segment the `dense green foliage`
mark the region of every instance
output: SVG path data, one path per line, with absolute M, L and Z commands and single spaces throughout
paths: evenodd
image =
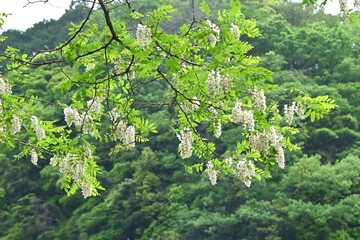
M 262 57 L 260 65 L 274 71 L 273 83 L 268 83 L 267 96 L 283 105 L 299 94 L 314 96 L 327 95 L 334 99 L 340 107 L 316 123 L 294 119 L 302 131 L 291 139 L 303 148 L 287 154 L 287 166 L 284 171 L 275 170 L 271 179 L 255 183 L 248 189 L 235 177 L 220 175 L 220 182 L 213 187 L 208 180 L 207 173 L 191 175 L 184 171 L 184 161 L 177 154 L 178 141 L 173 130 L 169 128 L 174 111 L 170 108 L 162 109 L 155 105 L 139 106 L 139 110 L 148 116 L 157 127 L 158 133 L 151 134 L 151 141 L 137 145 L 135 149 L 124 151 L 119 147 L 110 152 L 114 143 L 97 143 L 97 149 L 101 171 L 99 178 L 106 189 L 98 198 L 83 199 L 79 192 L 69 199 L 60 188 L 61 178 L 58 170 L 41 161 L 38 166 L 30 165 L 27 158 L 13 159 L 18 149 L 4 149 L 0 155 L 0 239 L 210 239 L 360 239 L 360 169 L 359 134 L 360 108 L 358 104 L 360 85 L 359 76 L 359 26 L 335 16 L 330 16 L 311 8 L 304 9 L 301 5 L 279 1 L 242 1 L 242 9 L 246 17 L 256 19 L 262 36 L 249 40 L 254 47 L 251 54 Z M 65 77 L 50 66 L 27 69 L 28 88 L 26 93 L 51 102 L 55 99 L 70 101 L 69 95 L 59 92 L 58 82 Z M 42 23 L 27 32 L 13 35 L 12 41 L 21 50 L 29 53 L 40 46 L 35 39 L 33 45 L 21 39 L 43 34 Z M 220 153 L 235 150 L 239 135 L 235 128 L 223 128 L 224 137 L 217 140 Z M 155 83 L 139 88 L 143 101 L 157 101 L 164 97 L 161 83 Z M 42 109 L 36 109 L 37 115 L 50 114 L 54 119 L 61 119 L 57 106 L 48 105 Z M 76 22 L 87 12 L 78 8 L 68 12 L 62 21 L 72 21 Z M 178 3 L 180 10 L 174 20 L 175 24 L 182 18 L 181 13 L 187 12 L 190 5 Z M 209 1 L 212 9 L 227 7 L 224 1 Z M 46 23 L 50 28 L 55 28 L 57 21 Z M 60 30 L 55 40 L 65 36 Z M 152 5 L 143 5 L 144 9 L 157 7 Z

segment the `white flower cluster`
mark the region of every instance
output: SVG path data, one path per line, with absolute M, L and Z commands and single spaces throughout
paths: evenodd
M 276 151 L 276 160 L 280 168 L 284 168 L 285 164 L 285 158 L 282 140 L 284 135 L 276 133 L 275 127 L 271 127 L 269 132 L 267 134 L 265 131 L 261 133 L 257 133 L 257 134 L 250 136 L 249 141 L 250 139 L 250 145 L 253 150 L 255 150 L 260 153 L 265 154 L 265 155 L 269 153 L 270 146 L 272 146 Z
M 95 98 L 88 101 L 87 102 L 87 106 L 89 110 L 88 113 L 92 113 L 99 114 L 101 110 L 101 105 L 102 99 L 99 97 L 95 97 Z
M 12 134 L 16 134 L 16 133 L 20 132 L 21 128 L 21 121 L 19 117 L 15 114 L 13 114 L 13 116 L 11 120 L 12 125 L 11 128 L 11 132 Z
M 33 115 L 30 119 L 31 120 L 31 124 L 32 128 L 34 131 L 38 140 L 40 140 L 46 137 L 46 135 L 45 131 L 39 124 L 37 117 Z
M 233 163 L 232 157 L 229 157 L 225 159 L 225 162 L 227 166 L 231 167 Z
M 12 93 L 11 86 L 10 84 L 5 82 L 3 78 L 0 78 L 0 95 L 5 94 L 10 94 Z
M 31 149 L 31 154 L 30 152 L 31 156 L 31 160 L 32 164 L 37 165 L 38 159 L 38 155 L 36 151 L 34 150 L 36 149 Z
M 215 128 L 214 132 L 214 136 L 217 138 L 219 138 L 220 137 L 222 133 L 222 129 L 221 120 L 219 119 L 218 118 L 216 122 L 214 122 L 214 130 Z
M 65 122 L 67 123 L 68 127 L 70 127 L 74 124 L 75 127 L 81 127 L 83 132 L 86 134 L 88 133 L 92 134 L 92 127 L 93 127 L 92 123 L 93 117 L 88 114 L 84 112 L 80 115 L 78 111 L 70 106 L 71 107 L 64 108 Z M 91 106 L 96 105 L 94 100 L 93 105 L 89 105 Z M 98 110 L 96 107 L 94 111 Z M 89 100 L 87 103 L 89 104 Z M 90 108 L 89 111 L 90 113 Z
M 182 129 L 178 135 L 177 133 L 177 138 L 178 138 L 180 142 L 179 147 L 180 155 L 183 159 L 188 158 L 192 156 L 192 144 L 194 140 L 194 139 L 192 135 L 192 131 L 190 129 L 186 128 L 185 127 L 183 131 Z
M 253 106 L 258 109 L 262 111 L 263 112 L 265 112 L 267 107 L 266 104 L 266 100 L 264 92 L 261 88 L 260 92 L 257 88 L 254 88 L 251 95 Z
M 152 37 L 151 29 L 148 27 L 141 24 L 138 24 L 136 33 L 136 37 L 139 44 L 143 49 L 147 49 L 149 46 L 151 42 L 151 35 Z
M 220 74 L 220 71 L 211 71 L 208 76 L 206 82 L 206 83 L 210 97 L 215 97 L 219 92 L 223 91 L 223 94 L 226 95 L 231 86 L 232 83 L 230 78 L 226 75 L 224 75 L 224 76 Z
M 240 37 L 240 31 L 238 26 L 232 23 L 231 22 L 231 26 L 230 30 L 232 34 L 233 34 L 236 39 L 239 39 Z
M 110 115 L 111 119 L 113 122 L 113 134 L 114 140 L 118 140 L 122 141 L 125 146 L 126 149 L 129 149 L 135 147 L 135 127 L 131 125 L 129 126 L 128 127 L 125 120 L 121 120 L 118 122 L 115 121 L 119 118 L 119 114 L 115 111 L 117 110 L 114 109 L 110 111 Z
M 242 123 L 244 127 L 250 131 L 254 131 L 255 129 L 255 122 L 252 111 L 250 110 L 243 110 L 241 106 L 241 103 L 237 102 L 232 110 L 232 119 L 234 123 Z
M 220 30 L 218 26 L 213 23 L 209 20 L 206 20 L 205 22 L 206 24 L 210 29 L 213 33 L 209 35 L 209 40 L 211 45 L 213 46 L 217 45 L 215 44 L 220 41 Z
M 269 150 L 269 141 L 266 132 L 261 132 L 263 133 L 258 133 L 254 135 L 250 136 L 249 141 L 250 139 L 250 144 L 251 148 L 259 152 L 260 153 L 267 154 Z
M 244 159 L 237 162 L 237 165 L 234 171 L 235 176 L 240 178 L 248 188 L 249 187 L 251 186 L 251 179 L 255 174 L 255 167 L 254 163 L 250 160 L 251 161 L 247 161 L 244 157 Z
M 286 103 L 284 106 L 284 116 L 285 114 L 287 124 L 291 125 L 293 120 L 294 115 L 294 111 L 301 119 L 304 119 L 305 117 L 305 110 L 301 102 L 292 102 L 292 103 L 289 107 Z
M 268 136 L 268 138 L 271 144 L 275 149 L 277 153 L 276 155 L 276 159 L 279 167 L 283 169 L 285 166 L 285 158 L 282 140 L 284 135 L 276 133 L 276 131 L 274 127 L 271 127 Z
M 55 157 L 50 161 L 59 161 L 59 171 L 66 177 L 73 179 L 76 184 L 82 189 L 82 193 L 84 197 L 85 198 L 86 198 L 92 195 L 92 184 L 85 179 L 86 164 L 87 160 L 86 158 L 81 156 L 77 154 L 72 154 L 68 153 L 62 160 L 60 160 Z
M 209 161 L 207 163 L 207 170 L 209 179 L 212 185 L 215 185 L 217 182 L 217 172 L 214 168 L 213 162 Z

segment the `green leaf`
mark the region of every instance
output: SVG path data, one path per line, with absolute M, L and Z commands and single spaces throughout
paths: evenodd
M 203 0 L 200 5 L 200 9 L 205 15 L 209 16 L 211 12 L 210 8 L 209 7 L 209 6 L 205 0 Z

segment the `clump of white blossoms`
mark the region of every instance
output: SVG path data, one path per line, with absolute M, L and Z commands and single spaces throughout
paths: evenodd
M 123 142 L 127 150 L 128 149 L 135 147 L 135 127 L 131 125 L 132 126 L 127 127 L 127 129 L 126 129 L 124 138 Z
M 301 118 L 299 119 L 305 119 L 305 109 L 302 103 L 300 102 L 296 102 L 295 107 L 294 109 L 296 114 Z
M 183 159 L 188 158 L 192 156 L 192 144 L 194 140 L 194 139 L 192 135 L 192 131 L 190 129 L 186 128 L 185 127 L 183 131 L 182 129 L 178 135 L 177 133 L 177 138 L 178 138 L 180 142 L 179 147 L 180 155 Z
M 234 170 L 234 175 L 242 180 L 247 187 L 250 187 L 251 185 L 251 179 L 255 174 L 255 166 L 252 161 L 247 161 L 244 157 L 244 159 L 237 162 L 237 165 L 235 169 Z
M 220 30 L 218 26 L 210 21 L 211 20 L 206 20 L 205 22 L 208 27 L 212 32 L 209 36 L 209 40 L 211 45 L 213 46 L 217 45 L 215 44 L 220 41 Z
M 295 113 L 302 119 L 306 118 L 305 117 L 305 109 L 301 102 L 292 102 L 292 103 L 289 107 L 286 103 L 284 106 L 284 116 L 285 114 L 287 124 L 291 125 L 293 120 L 294 114 Z
M 30 119 L 31 120 L 31 124 L 32 128 L 34 131 L 38 140 L 40 140 L 46 137 L 46 135 L 45 131 L 39 124 L 37 117 L 33 115 Z
M 148 27 L 141 24 L 138 24 L 136 33 L 136 37 L 139 44 L 143 49 L 147 49 L 149 46 L 151 42 L 151 38 L 152 34 L 151 32 L 151 28 Z
M 293 120 L 295 108 L 295 102 L 292 102 L 292 103 L 289 107 L 286 103 L 284 106 L 284 116 L 285 114 L 287 124 L 291 125 Z
M 135 127 L 131 125 L 127 127 L 126 121 L 125 120 L 121 120 L 118 122 L 114 122 L 118 119 L 119 115 L 116 111 L 117 110 L 113 109 L 110 115 L 112 120 L 114 120 L 113 122 L 113 136 L 114 140 L 118 140 L 122 141 L 125 146 L 126 149 L 129 149 L 135 147 Z
M 230 78 L 226 75 L 222 75 L 221 76 L 220 71 L 211 71 L 208 75 L 206 82 L 206 83 L 210 97 L 215 97 L 216 95 L 222 91 L 223 91 L 223 94 L 226 95 L 231 86 L 232 83 Z
M 92 184 L 85 179 L 85 175 L 87 159 L 85 155 L 83 156 L 76 154 L 72 154 L 68 153 L 64 158 L 60 160 L 54 157 L 58 162 L 59 160 L 59 171 L 66 177 L 73 179 L 76 184 L 82 189 L 82 193 L 84 197 L 85 198 L 90 197 L 92 194 Z
M 262 111 L 263 112 L 265 112 L 267 107 L 266 104 L 266 100 L 264 92 L 261 88 L 260 92 L 257 88 L 254 88 L 251 94 L 252 102 L 254 107 Z
M 65 122 L 67 123 L 68 127 L 71 127 L 72 123 L 73 125 L 74 123 L 75 127 L 79 127 L 81 124 L 81 119 L 80 115 L 76 109 L 74 109 L 70 106 L 71 107 L 64 108 Z
M 236 39 L 239 39 L 240 37 L 240 31 L 238 26 L 232 23 L 231 22 L 231 26 L 230 30 L 232 34 L 233 34 Z
M 283 169 L 285 166 L 285 158 L 282 140 L 284 135 L 276 133 L 276 131 L 274 127 L 271 127 L 270 130 L 269 134 L 268 132 L 268 137 L 269 141 L 276 151 L 276 160 L 278 164 L 279 167 Z
M 3 78 L 0 78 L 0 95 L 5 94 L 10 94 L 12 93 L 11 86 L 10 84 L 5 82 Z
M 224 160 L 227 166 L 231 167 L 233 163 L 232 157 L 229 157 Z
M 31 160 L 32 164 L 37 165 L 38 159 L 38 155 L 35 150 L 36 149 L 31 149 Z
M 21 128 L 21 121 L 19 117 L 15 114 L 13 114 L 13 116 L 11 120 L 12 125 L 11 128 L 11 132 L 12 134 L 16 134 L 16 133 L 20 132 Z
M 218 138 L 220 137 L 222 133 L 222 128 L 221 121 L 222 120 L 218 119 L 217 120 L 214 124 L 214 135 L 217 139 Z
M 232 121 L 235 123 L 242 123 L 244 127 L 250 131 L 254 131 L 255 129 L 255 122 L 252 111 L 250 110 L 243 110 L 241 106 L 241 103 L 237 102 L 236 103 L 232 110 Z
M 250 136 L 249 141 L 250 139 L 250 144 L 251 148 L 255 150 L 260 153 L 267 154 L 269 150 L 269 144 L 268 137 L 265 131 L 261 133 L 258 133 L 254 135 Z
M 210 161 L 208 161 L 207 164 L 207 170 L 209 179 L 212 185 L 215 185 L 217 182 L 217 172 L 214 167 L 213 163 Z
M 96 98 L 87 101 L 87 106 L 89 110 L 89 113 L 92 113 L 99 114 L 101 110 L 101 103 L 102 99 L 99 97 L 94 97 Z

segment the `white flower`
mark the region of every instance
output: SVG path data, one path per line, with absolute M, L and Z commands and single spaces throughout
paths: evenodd
M 212 185 L 215 185 L 217 182 L 217 172 L 214 168 L 213 162 L 209 161 L 207 163 L 207 170 L 209 179 Z
M 151 29 L 148 27 L 141 24 L 138 24 L 137 30 L 136 33 L 137 40 L 139 44 L 143 49 L 147 49 L 149 46 L 151 42 L 151 35 L 152 37 Z
M 238 26 L 232 23 L 231 22 L 231 26 L 230 30 L 236 39 L 239 39 L 240 37 L 240 31 Z
M 284 106 L 284 116 L 285 114 L 287 124 L 291 125 L 292 124 L 295 108 L 296 103 L 294 102 L 293 101 L 291 106 L 288 106 L 286 103 Z
M 50 166 L 56 166 L 58 164 L 59 160 L 56 156 L 54 156 L 50 158 L 50 163 L 49 161 Z
M 114 140 L 121 140 L 121 142 L 124 138 L 126 131 L 126 125 L 125 121 L 122 120 L 120 121 L 115 125 L 114 124 L 113 134 Z
M 206 83 L 210 97 L 214 97 L 220 93 L 221 93 L 224 95 L 226 95 L 228 91 L 231 87 L 232 83 L 231 79 L 226 75 L 224 75 L 224 76 L 220 74 L 220 71 L 211 71 L 208 75 L 206 82 Z
M 125 132 L 124 141 L 123 141 L 125 145 L 126 148 L 129 149 L 135 147 L 135 128 L 134 126 L 131 126 L 127 127 L 127 128 Z
M 220 30 L 218 26 L 213 23 L 209 20 L 206 20 L 205 22 L 208 27 L 213 33 L 212 32 L 209 36 L 209 40 L 212 46 L 215 46 L 218 41 L 219 43 L 220 39 Z
M 231 167 L 233 163 L 233 161 L 231 157 L 229 157 L 225 159 L 225 162 L 227 166 Z
M 249 141 L 250 139 L 250 144 L 251 148 L 261 153 L 266 154 L 268 153 L 269 147 L 269 142 L 267 134 L 264 132 L 262 133 L 258 133 L 254 135 L 250 136 Z
M 38 155 L 35 150 L 36 149 L 31 149 L 31 160 L 32 164 L 37 165 L 38 159 Z
M 237 162 L 237 165 L 235 169 L 234 170 L 234 175 L 242 180 L 247 187 L 250 187 L 251 183 L 251 179 L 255 174 L 255 166 L 252 161 L 247 161 L 244 157 L 244 159 Z
M 95 98 L 88 101 L 87 102 L 87 106 L 89 110 L 89 113 L 92 113 L 99 114 L 101 109 L 101 98 L 99 97 L 95 97 Z
M 88 63 L 85 64 L 86 68 L 86 69 L 84 70 L 89 71 L 95 68 L 96 65 L 93 58 L 92 61 Z
M 256 109 L 257 108 L 263 112 L 265 112 L 267 107 L 266 104 L 266 100 L 265 95 L 263 90 L 261 90 L 259 91 L 258 89 L 254 88 L 252 92 L 252 97 L 253 105 Z
M 276 160 L 278 164 L 279 167 L 283 169 L 285 166 L 285 158 L 284 151 L 283 147 L 278 147 L 277 149 Z
M 82 124 L 80 115 L 76 109 L 74 109 L 70 106 L 71 107 L 64 108 L 65 122 L 67 123 L 68 127 L 71 127 L 72 124 L 74 124 L 76 128 L 77 127 L 81 126 L 81 124 Z
M 305 117 L 305 109 L 301 102 L 296 102 L 294 109 L 295 113 L 302 119 L 306 118 Z
M 233 109 L 232 110 L 232 119 L 234 123 L 242 123 L 244 127 L 248 129 L 250 131 L 254 131 L 255 129 L 255 122 L 252 111 L 250 110 L 243 110 L 241 106 L 241 103 L 237 102 L 236 103 Z
M 180 155 L 183 159 L 188 158 L 192 156 L 192 143 L 194 139 L 193 140 L 192 132 L 190 129 L 186 128 L 185 127 L 183 131 L 182 129 L 178 135 L 177 133 L 177 136 L 180 142 L 179 147 Z
M 32 128 L 34 131 L 38 140 L 40 140 L 46 137 L 45 130 L 40 126 L 39 125 L 37 117 L 33 115 L 30 120 L 31 120 L 31 124 Z
M 19 131 L 20 133 L 21 127 L 21 121 L 17 115 L 15 114 L 13 114 L 13 118 L 11 120 L 12 125 L 11 129 L 11 133 L 14 134 L 18 133 Z
M 80 185 L 80 187 L 82 190 L 83 197 L 86 198 L 92 196 L 92 190 L 93 188 L 91 183 L 86 184 L 83 182 L 81 183 L 84 183 Z
M 214 136 L 217 138 L 219 138 L 221 136 L 222 132 L 221 120 L 220 122 L 219 118 L 215 124 L 214 128 L 215 128 L 214 132 Z
M 117 112 L 115 108 L 114 108 L 110 111 L 109 112 L 110 118 L 113 123 L 115 123 L 119 117 L 120 116 L 118 112 Z
M 5 94 L 10 94 L 12 93 L 11 86 L 10 84 L 5 82 L 3 78 L 0 78 L 0 95 Z

